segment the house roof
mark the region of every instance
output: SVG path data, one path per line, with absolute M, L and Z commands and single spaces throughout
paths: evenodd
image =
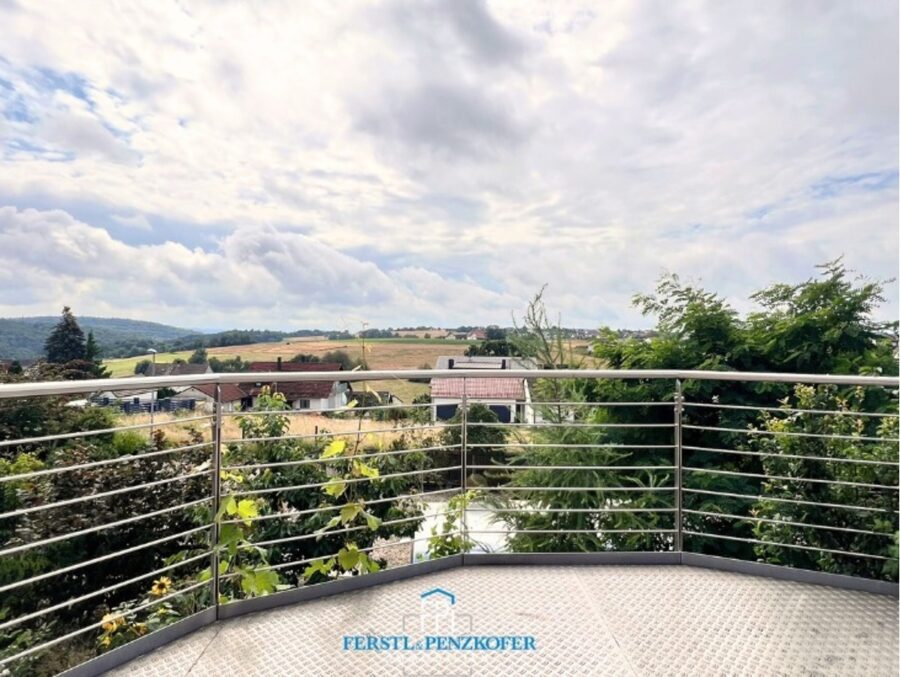
M 278 362 L 272 362 L 261 361 L 250 363 L 250 372 L 274 372 L 278 371 L 293 372 L 337 371 L 343 370 L 341 363 L 315 362 L 298 363 L 282 361 Z
M 246 392 L 236 384 L 220 384 L 221 392 L 221 402 L 231 402 L 241 400 L 249 396 Z M 203 384 L 193 386 L 192 388 L 211 398 L 215 398 L 216 384 Z
M 268 384 L 272 386 L 273 391 L 282 393 L 289 402 L 299 399 L 321 399 L 329 397 L 334 386 L 334 381 L 311 381 L 309 382 L 291 382 Z M 339 363 L 315 362 L 298 363 L 282 361 L 278 362 L 251 362 L 250 367 L 250 372 L 322 372 L 341 371 L 343 366 Z M 261 386 L 254 386 L 247 389 L 248 395 L 257 396 L 261 390 Z
M 193 364 L 189 363 L 151 363 L 143 375 L 148 376 L 168 376 L 191 375 L 198 375 L 207 373 L 211 371 L 208 363 Z
M 535 362 L 529 358 L 504 356 L 484 356 L 444 355 L 437 358 L 435 364 L 435 369 L 468 369 L 472 368 L 491 369 L 536 369 Z
M 431 394 L 433 398 L 441 398 L 462 399 L 465 388 L 465 396 L 469 398 L 495 400 L 508 400 L 525 401 L 525 388 L 523 379 L 513 378 L 472 378 L 462 379 L 436 378 L 431 380 Z
M 111 391 L 109 390 L 99 392 L 97 396 L 100 397 L 110 397 L 113 399 L 130 399 L 147 395 L 152 395 L 157 389 L 144 389 L 120 389 Z
M 333 388 L 334 382 L 328 381 L 317 381 L 313 382 L 301 382 L 268 384 L 274 392 L 279 392 L 283 394 L 288 401 L 294 401 L 298 399 L 324 399 L 330 396 Z M 263 386 L 253 386 L 247 390 L 248 395 L 254 396 L 258 396 Z

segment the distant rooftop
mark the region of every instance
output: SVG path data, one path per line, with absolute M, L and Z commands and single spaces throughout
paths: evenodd
M 341 371 L 343 366 L 339 363 L 325 362 L 292 362 L 279 360 L 277 361 L 259 361 L 250 363 L 250 372 L 274 372 L 278 371 L 293 372 Z
M 491 378 L 443 379 L 439 378 L 431 380 L 431 394 L 433 398 L 440 398 L 461 399 L 464 392 L 466 397 L 476 399 L 517 400 L 524 401 L 526 397 L 524 379 L 518 378 Z
M 534 362 L 528 358 L 503 356 L 478 356 L 452 355 L 450 356 L 439 356 L 435 363 L 435 369 L 477 369 L 481 368 L 492 369 L 536 369 Z

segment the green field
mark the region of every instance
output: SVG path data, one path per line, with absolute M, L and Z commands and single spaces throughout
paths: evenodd
M 111 373 L 111 377 L 118 377 L 133 376 L 135 367 L 140 361 L 150 359 L 150 355 L 142 355 L 133 357 L 107 360 L 104 361 L 104 365 Z M 191 356 L 192 351 L 178 351 L 180 352 L 162 353 L 157 353 L 156 357 L 156 361 L 162 363 L 167 362 L 171 362 L 178 358 L 186 360 Z

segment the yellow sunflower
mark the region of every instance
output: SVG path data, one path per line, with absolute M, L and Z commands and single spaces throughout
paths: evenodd
M 114 632 L 119 626 L 124 625 L 125 621 L 121 615 L 111 614 L 105 614 L 101 620 L 102 624 L 102 628 L 105 632 L 110 633 Z
M 172 582 L 170 578 L 163 576 L 153 582 L 153 584 L 150 590 L 150 594 L 155 597 L 161 597 L 168 593 L 172 586 Z

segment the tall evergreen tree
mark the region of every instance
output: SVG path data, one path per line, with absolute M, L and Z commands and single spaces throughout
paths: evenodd
M 102 364 L 101 353 L 101 349 L 96 341 L 92 330 L 89 330 L 85 346 L 85 361 L 91 364 L 90 372 L 92 377 L 97 378 L 107 378 L 110 373 Z
M 64 306 L 61 318 L 45 342 L 45 350 L 48 363 L 64 364 L 76 360 L 84 360 L 86 356 L 85 336 L 76 319 L 72 313 L 70 307 Z
M 100 349 L 96 341 L 92 330 L 89 330 L 85 345 L 85 352 L 84 359 L 91 361 L 97 361 L 100 356 Z

